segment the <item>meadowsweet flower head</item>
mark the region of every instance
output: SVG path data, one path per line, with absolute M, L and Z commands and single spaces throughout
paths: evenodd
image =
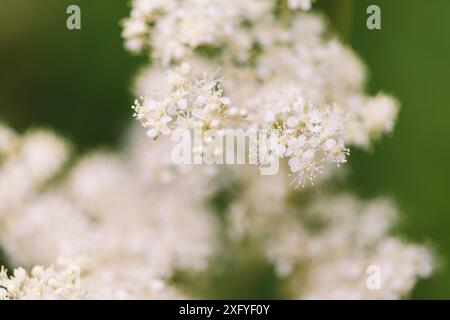
M 84 299 L 88 297 L 89 293 L 84 286 L 81 277 L 81 272 L 78 266 L 71 265 L 61 266 L 45 268 L 41 266 L 35 266 L 29 275 L 23 268 L 14 269 L 13 274 L 10 278 L 4 268 L 0 269 L 0 300 L 27 300 L 46 299 L 51 300 Z
M 11 266 L 18 267 L 10 274 L 0 267 L 0 299 L 163 299 L 200 298 L 209 279 L 222 275 L 223 265 L 217 262 L 234 259 L 230 252 L 255 254 L 257 262 L 272 267 L 278 290 L 288 298 L 311 299 L 398 299 L 408 296 L 418 279 L 428 277 L 437 266 L 428 248 L 406 242 L 392 232 L 399 212 L 389 199 L 362 200 L 342 191 L 330 192 L 324 183 L 344 172 L 340 167 L 346 162 L 352 148 L 369 148 L 374 140 L 393 130 L 398 109 L 397 102 L 386 94 L 370 96 L 365 93 L 365 67 L 353 51 L 328 32 L 328 25 L 323 17 L 309 11 L 314 0 L 133 0 L 130 16 L 122 22 L 125 47 L 133 53 L 148 53 L 150 62 L 136 77 L 134 116 L 140 125 L 132 126 L 117 149 L 92 151 L 70 161 L 68 143 L 50 131 L 38 129 L 19 134 L 0 123 L 0 245 Z M 190 151 L 208 165 L 194 165 L 172 161 L 173 136 L 181 132 L 193 133 L 193 139 L 202 138 Z M 254 143 L 238 142 L 231 149 L 242 149 L 252 162 L 227 165 L 208 160 L 222 159 L 228 150 L 218 143 L 230 132 L 247 132 Z M 382 276 L 380 290 L 369 290 L 367 283 L 368 267 L 380 268 Z M 260 175 L 254 164 L 262 169 L 277 160 L 279 174 Z
M 324 19 L 312 13 L 300 12 L 296 9 L 309 10 L 312 1 L 248 1 L 245 5 L 231 1 L 225 3 L 220 1 L 190 1 L 154 5 L 151 15 L 131 13 L 131 22 L 136 17 L 151 16 L 147 29 L 149 47 L 154 55 L 156 64 L 166 69 L 166 80 L 162 86 L 158 86 L 152 73 L 161 75 L 161 68 L 150 68 L 139 79 L 139 92 L 148 92 L 144 98 L 136 101 L 134 106 L 135 116 L 147 129 L 147 134 L 152 138 L 170 134 L 177 129 L 193 129 L 196 121 L 202 129 L 218 128 L 269 129 L 278 131 L 278 143 L 267 146 L 261 159 L 273 159 L 274 155 L 288 162 L 294 177 L 293 185 L 297 186 L 312 182 L 332 163 L 339 165 L 345 163 L 351 146 L 368 147 L 372 139 L 392 130 L 397 110 L 396 103 L 389 96 L 381 95 L 371 98 L 364 94 L 365 71 L 362 64 L 352 51 L 336 39 L 327 37 Z M 147 12 L 137 2 L 132 10 Z M 290 23 L 280 23 L 279 19 L 287 19 Z M 169 62 L 178 66 L 174 70 L 169 66 Z M 245 115 L 245 122 L 235 115 Z M 214 72 L 218 77 L 205 76 Z M 287 9 L 287 17 L 280 12 Z M 260 8 L 250 13 L 249 8 Z M 159 26 L 164 26 L 164 31 L 159 30 Z

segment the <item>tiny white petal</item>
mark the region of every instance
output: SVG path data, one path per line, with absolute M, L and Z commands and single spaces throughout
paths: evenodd
M 275 121 L 275 117 L 274 113 L 270 111 L 266 111 L 264 115 L 264 120 L 266 123 L 270 123 Z
M 295 157 L 293 157 L 288 161 L 289 167 L 290 165 L 291 172 L 295 172 L 299 171 L 301 162 L 299 158 Z
M 287 119 L 287 123 L 288 127 L 293 128 L 291 127 L 295 127 L 299 122 L 299 119 L 297 117 L 293 116 L 292 116 Z
M 154 128 L 152 128 L 147 131 L 147 136 L 151 138 L 153 138 L 157 136 L 158 136 L 159 132 Z
M 231 100 L 227 97 L 223 97 L 219 99 L 220 102 L 225 105 L 229 105 L 231 104 Z
M 326 149 L 327 151 L 331 150 L 336 147 L 337 143 L 334 139 L 329 139 L 327 140 L 326 140 L 323 146 L 325 151 Z
M 185 110 L 186 109 L 188 104 L 186 99 L 182 99 L 178 101 L 177 104 L 178 108 L 182 110 Z
M 304 163 L 307 164 L 311 164 L 313 162 L 315 155 L 315 151 L 311 149 L 305 151 L 302 158 Z

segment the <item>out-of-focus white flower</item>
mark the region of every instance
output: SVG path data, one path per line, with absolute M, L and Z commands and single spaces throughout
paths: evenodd
M 293 10 L 297 9 L 301 9 L 306 11 L 311 9 L 312 3 L 313 0 L 288 0 L 288 7 Z
M 138 132 L 134 129 L 123 153 L 99 152 L 81 158 L 66 175 L 54 181 L 54 175 L 65 159 L 65 146 L 60 139 L 43 131 L 35 131 L 18 138 L 17 145 L 0 164 L 0 196 L 2 200 L 0 208 L 0 243 L 10 263 L 30 268 L 36 265 L 51 265 L 62 259 L 69 264 L 79 265 L 84 271 L 85 279 L 94 287 L 89 298 L 149 298 L 154 299 L 183 297 L 182 293 L 168 284 L 167 280 L 178 270 L 186 272 L 200 272 L 205 269 L 216 248 L 217 220 L 203 205 L 203 200 L 210 192 L 206 187 L 206 177 L 187 173 L 181 182 L 155 177 L 165 167 L 167 176 L 178 170 L 163 157 L 155 159 L 152 175 L 145 175 L 144 171 L 153 169 L 147 166 L 149 155 L 143 145 L 148 143 L 145 138 L 137 139 Z M 0 280 L 1 295 L 5 298 L 24 299 L 71 298 L 73 293 L 51 292 L 46 287 L 34 295 L 30 292 L 16 293 L 11 287 L 3 288 Z M 169 140 L 159 139 L 155 146 L 161 146 L 167 151 L 171 145 Z
M 39 187 L 47 182 L 61 168 L 68 158 L 69 148 L 65 140 L 46 130 L 33 130 L 20 137 L 14 135 L 11 130 L 3 129 L 3 136 L 10 140 L 6 144 L 8 151 L 5 155 L 4 159 L 0 159 L 0 217 L 9 210 L 14 207 L 20 206 L 24 199 L 33 196 L 33 194 Z
M 255 185 L 248 189 L 233 206 L 228 217 L 228 233 L 233 240 L 238 242 L 244 239 L 251 239 L 254 245 L 262 249 L 267 258 L 274 266 L 278 276 L 289 279 L 287 285 L 295 296 L 302 299 L 397 299 L 407 296 L 418 279 L 429 276 L 436 265 L 429 251 L 423 247 L 406 243 L 389 235 L 389 231 L 396 219 L 396 210 L 387 199 L 381 198 L 368 202 L 364 202 L 346 194 L 340 194 L 332 196 L 320 194 L 311 200 L 307 200 L 301 207 L 294 207 L 284 200 L 273 206 L 268 203 L 266 193 L 254 194 L 260 188 Z M 371 264 L 381 267 L 381 290 L 370 290 L 366 285 L 369 274 L 365 271 Z M 285 193 L 285 199 L 290 196 Z

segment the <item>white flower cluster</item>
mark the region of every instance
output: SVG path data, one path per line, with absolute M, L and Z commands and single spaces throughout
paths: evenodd
M 286 296 L 292 298 L 396 299 L 408 296 L 418 278 L 426 277 L 434 270 L 434 262 L 426 248 L 409 244 L 389 234 L 397 212 L 386 198 L 365 203 L 347 194 L 332 195 L 288 188 L 287 175 L 260 176 L 250 167 L 232 168 L 231 173 L 209 175 L 197 168 L 179 168 L 170 163 L 166 151 L 172 144 L 164 137 L 152 142 L 141 136 L 135 128 L 130 134 L 123 153 L 101 151 L 82 157 L 67 173 L 54 179 L 66 156 L 60 158 L 60 163 L 47 167 L 48 163 L 35 156 L 19 164 L 23 170 L 30 168 L 47 173 L 46 180 L 34 180 L 24 193 L 21 185 L 11 183 L 11 193 L 20 193 L 20 201 L 7 201 L 0 211 L 0 243 L 11 265 L 33 268 L 29 277 L 23 269 L 17 269 L 11 278 L 3 270 L 0 274 L 0 296 L 4 299 L 77 299 L 107 298 L 120 299 L 178 299 L 188 296 L 175 285 L 168 284 L 177 271 L 207 275 L 217 267 L 210 258 L 223 255 L 232 247 L 241 247 L 242 243 L 250 244 L 255 252 L 262 252 L 265 260 L 272 265 Z M 67 148 L 60 139 L 48 132 L 39 130 L 18 137 L 7 127 L 2 127 L 15 146 L 6 148 L 1 160 L 2 175 L 6 172 L 3 165 L 22 158 L 21 141 L 32 139 L 36 155 L 46 156 L 51 140 L 54 144 L 53 154 L 63 154 Z M 222 208 L 222 224 L 207 201 L 220 189 L 233 190 L 234 185 L 245 187 Z M 366 270 L 369 265 L 379 265 L 383 274 L 381 290 L 369 290 L 366 285 L 367 275 Z M 35 265 L 56 265 L 47 269 Z M 48 139 L 38 139 L 32 135 L 44 136 Z
M 223 1 L 219 0 L 160 0 L 156 1 L 140 0 L 134 0 L 130 17 L 124 21 L 123 36 L 126 40 L 126 48 L 133 52 L 139 52 L 147 48 L 151 48 L 153 57 L 160 60 L 162 64 L 168 66 L 171 62 L 182 60 L 190 56 L 197 50 L 201 50 L 207 47 L 214 47 L 218 49 L 231 45 L 238 45 L 240 50 L 251 51 L 251 45 L 236 33 L 242 31 L 242 24 L 249 25 L 258 23 L 262 19 L 269 17 L 276 8 L 276 0 L 248 0 L 244 1 L 234 0 Z M 279 9 L 284 10 L 309 9 L 311 5 L 311 0 L 289 0 L 288 2 L 282 1 Z
M 222 96 L 222 83 L 220 79 L 215 79 L 205 76 L 200 80 L 192 79 L 191 65 L 185 63 L 175 70 L 170 72 L 167 78 L 166 87 L 153 97 L 142 97 L 142 101 L 136 100 L 133 108 L 135 111 L 135 117 L 141 122 L 144 127 L 148 128 L 147 134 L 149 137 L 156 138 L 160 135 L 167 135 L 171 133 L 176 129 L 193 129 L 196 127 L 203 130 L 212 129 L 217 129 L 223 127 L 222 121 L 240 116 L 245 117 L 245 109 L 239 110 L 230 107 L 231 102 L 229 98 Z
M 345 119 L 343 112 L 336 106 L 319 107 L 306 101 L 292 88 L 286 92 L 279 92 L 277 97 L 267 97 L 267 101 L 260 101 L 263 107 L 256 109 L 249 115 L 246 109 L 232 106 L 232 101 L 227 97 L 222 96 L 222 81 L 204 76 L 199 80 L 192 80 L 192 73 L 190 65 L 185 63 L 173 71 L 169 71 L 169 75 L 166 83 L 167 87 L 151 96 L 147 96 L 135 101 L 133 108 L 135 112 L 135 116 L 147 130 L 148 137 L 156 138 L 161 135 L 168 135 L 177 130 L 185 130 L 196 129 L 202 132 L 209 130 L 223 130 L 229 127 L 239 125 L 248 129 L 262 129 L 275 131 L 276 142 L 265 145 L 264 155 L 276 156 L 282 158 L 289 157 L 291 172 L 296 173 L 295 183 L 305 185 L 306 181 L 312 180 L 321 169 L 324 162 L 341 164 L 346 162 L 346 155 L 350 152 L 344 145 L 344 135 L 343 126 Z M 202 149 L 207 149 L 209 145 L 205 145 Z
M 397 211 L 388 199 L 381 198 L 366 202 L 359 200 L 348 194 L 331 195 L 319 193 L 307 197 L 282 187 L 286 182 L 274 175 L 273 177 L 254 177 L 256 179 L 230 208 L 227 224 L 228 235 L 238 246 L 245 242 L 251 241 L 254 250 L 260 250 L 268 261 L 274 265 L 276 274 L 285 280 L 289 296 L 304 299 L 397 299 L 408 296 L 418 278 L 428 277 L 434 269 L 435 263 L 427 249 L 420 246 L 408 244 L 396 237 L 388 235 L 397 217 Z M 370 290 L 367 286 L 368 273 L 367 268 L 373 264 L 381 269 L 381 286 L 376 290 Z M 301 203 L 293 204 L 293 198 Z
M 395 100 L 381 93 L 371 98 L 364 93 L 365 69 L 349 48 L 327 34 L 324 19 L 308 11 L 312 0 L 134 0 L 131 15 L 123 24 L 127 48 L 134 52 L 149 51 L 154 61 L 138 75 L 135 91 L 140 98 L 134 105 L 135 116 L 147 130 L 147 138 L 137 127 L 130 130 L 118 151 L 99 150 L 70 161 L 68 143 L 47 130 L 33 130 L 21 135 L 0 123 L 0 248 L 10 266 L 17 267 L 10 276 L 3 266 L 0 271 L 0 299 L 169 299 L 209 297 L 204 285 L 223 267 L 218 261 L 234 258 L 233 253 L 248 249 L 272 269 L 277 288 L 283 298 L 368 299 L 395 299 L 407 297 L 418 279 L 430 276 L 436 264 L 427 248 L 408 243 L 390 232 L 398 213 L 391 202 L 383 198 L 364 202 L 342 191 L 336 194 L 326 191 L 326 182 L 344 171 L 334 169 L 346 161 L 350 146 L 368 148 L 373 140 L 393 129 L 398 108 Z M 173 146 L 168 135 L 180 129 L 196 130 L 203 134 L 210 129 L 218 131 L 228 128 L 250 130 L 274 130 L 277 142 L 267 146 L 267 155 L 280 157 L 280 175 L 260 176 L 253 166 L 208 166 L 174 165 L 170 154 Z M 373 265 L 381 268 L 381 288 L 372 291 L 367 285 L 367 268 Z M 289 175 L 295 175 L 294 184 L 305 186 L 307 181 L 318 181 L 316 188 L 289 188 Z
M 337 106 L 327 106 L 322 108 L 307 102 L 293 90 L 287 93 L 282 93 L 279 97 L 271 99 L 262 109 L 262 113 L 264 126 L 277 129 L 279 133 L 277 139 L 278 143 L 273 146 L 276 150 L 271 150 L 270 154 L 274 154 L 282 158 L 289 157 L 290 171 L 296 175 L 294 183 L 304 185 L 308 181 L 312 182 L 316 175 L 321 172 L 324 163 L 332 163 L 341 164 L 346 162 L 346 155 L 350 152 L 344 145 L 344 138 L 343 125 L 346 117 Z
M 259 0 L 245 1 L 207 1 L 196 0 L 153 2 L 134 1 L 131 17 L 125 22 L 124 35 L 128 47 L 137 41 L 130 25 L 140 24 L 139 40 L 147 44 L 133 46 L 138 52 L 148 49 L 154 59 L 152 65 L 138 78 L 138 94 L 145 96 L 133 106 L 136 118 L 146 127 L 151 137 L 193 127 L 192 121 L 206 119 L 206 124 L 213 128 L 273 129 L 279 130 L 276 144 L 269 147 L 268 154 L 287 159 L 295 176 L 294 185 L 304 185 L 333 163 L 345 164 L 350 146 L 368 148 L 372 139 L 392 130 L 398 109 L 395 101 L 384 93 L 371 98 L 364 93 L 365 68 L 351 51 L 336 39 L 327 35 L 323 19 L 317 14 L 294 11 L 299 8 L 309 10 L 310 1 Z M 166 79 L 162 89 L 160 83 L 163 72 Z
M 193 113 L 195 97 L 187 100 L 175 90 L 161 90 L 161 77 L 170 88 L 175 70 L 189 69 L 192 78 L 201 80 L 190 81 L 188 92 L 197 92 L 196 83 L 209 79 L 207 88 L 214 88 L 219 78 L 220 87 L 216 99 L 226 98 L 226 108 L 211 108 L 224 111 L 209 118 L 216 128 L 270 129 L 276 132 L 275 142 L 266 146 L 266 155 L 283 159 L 280 169 L 283 174 L 260 177 L 250 168 L 240 166 L 225 170 L 229 185 L 241 188 L 237 197 L 225 205 L 225 228 L 228 239 L 238 247 L 250 241 L 256 251 L 260 250 L 268 262 L 273 265 L 278 277 L 287 279 L 289 297 L 306 298 L 372 298 L 399 299 L 409 294 L 416 280 L 429 275 L 435 264 L 426 248 L 405 243 L 389 234 L 397 212 L 388 200 L 380 199 L 365 203 L 347 194 L 331 195 L 309 190 L 290 190 L 286 177 L 294 174 L 293 185 L 305 186 L 307 182 L 322 181 L 335 175 L 334 168 L 346 162 L 350 147 L 369 148 L 373 140 L 393 130 L 398 108 L 396 101 L 382 92 L 371 98 L 365 92 L 365 68 L 352 51 L 328 33 L 324 19 L 315 13 L 297 11 L 310 9 L 311 1 L 294 0 L 240 1 L 206 1 L 186 0 L 165 2 L 135 1 L 130 18 L 125 21 L 123 34 L 127 48 L 134 52 L 150 52 L 152 62 L 137 76 L 135 94 L 145 96 L 144 101 L 160 101 L 152 105 L 164 106 L 162 115 L 170 114 L 170 131 L 195 128 L 171 115 L 169 110 L 178 110 L 180 105 L 188 109 L 188 119 L 198 119 Z M 137 117 L 153 137 L 157 137 L 159 122 L 154 127 L 154 113 L 138 101 L 134 107 Z M 386 272 L 381 290 L 370 291 L 366 285 L 366 268 L 373 263 Z M 228 117 L 230 110 L 235 114 L 246 115 L 240 118 Z M 392 261 L 393 250 L 403 261 Z M 140 32 L 132 32 L 132 26 L 138 24 Z M 205 102 L 199 110 L 209 110 Z
M 32 300 L 41 299 L 52 300 L 85 299 L 89 297 L 89 292 L 83 286 L 81 279 L 80 271 L 79 267 L 72 265 L 45 268 L 40 266 L 34 266 L 29 276 L 23 268 L 16 268 L 10 278 L 7 274 L 7 270 L 1 267 L 0 272 L 0 300 L 8 300 L 23 299 Z
M 17 136 L 14 131 L 0 123 L 0 213 L 8 208 L 20 206 L 24 197 L 32 197 L 36 188 L 42 185 L 58 171 L 68 156 L 68 149 L 64 140 L 45 130 L 33 130 L 21 137 Z
M 35 130 L 20 137 L 7 127 L 2 126 L 0 141 L 14 141 L 15 147 L 8 146 L 0 159 L 1 202 L 0 213 L 0 244 L 12 265 L 30 268 L 36 265 L 53 265 L 62 259 L 72 265 L 78 265 L 83 271 L 83 280 L 92 285 L 93 291 L 89 293 L 91 298 L 177 298 L 183 296 L 165 283 L 176 271 L 199 272 L 205 269 L 209 259 L 215 251 L 217 221 L 202 205 L 200 194 L 196 200 L 192 185 L 198 188 L 202 187 L 201 180 L 187 177 L 181 182 L 169 184 L 168 176 L 172 170 L 163 156 L 158 163 L 144 161 L 169 142 L 161 140 L 150 144 L 145 140 L 137 140 L 134 133 L 130 135 L 132 143 L 128 143 L 123 154 L 100 151 L 82 157 L 66 174 L 58 173 L 67 157 L 67 145 L 53 134 L 42 130 Z M 8 293 L 5 298 L 48 298 L 50 293 L 38 293 L 34 296 L 28 291 L 14 292 L 12 284 L 7 286 Z M 49 268 L 49 279 L 55 276 Z M 143 170 L 148 170 L 149 176 L 143 175 Z M 136 158 L 131 158 L 125 154 L 133 154 Z M 161 174 L 165 166 L 167 175 Z M 162 175 L 158 178 L 154 176 L 156 172 Z M 61 293 L 63 299 L 70 295 Z M 16 273 L 22 276 L 23 270 Z
M 314 265 L 307 275 L 308 282 L 300 293 L 300 298 L 309 299 L 340 299 L 344 297 L 348 299 L 400 299 L 408 296 L 416 283 L 417 279 L 429 277 L 434 267 L 430 254 L 425 248 L 407 244 L 397 239 L 387 238 L 377 245 L 371 254 L 358 254 L 336 257 L 320 265 Z M 360 281 L 361 278 L 369 279 L 370 266 L 376 266 L 381 271 L 380 288 L 368 290 L 367 282 Z

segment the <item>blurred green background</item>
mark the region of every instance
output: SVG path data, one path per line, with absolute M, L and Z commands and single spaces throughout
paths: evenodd
M 384 91 L 395 95 L 403 106 L 394 134 L 378 143 L 371 152 L 353 151 L 350 160 L 351 170 L 348 187 L 363 197 L 386 195 L 393 197 L 402 211 L 401 234 L 410 239 L 431 244 L 439 255 L 441 267 L 431 279 L 420 282 L 411 298 L 430 299 L 450 299 L 450 267 L 447 262 L 450 252 L 450 111 L 450 0 L 318 0 L 317 9 L 326 12 L 331 18 L 334 25 L 365 61 L 369 70 L 368 88 L 371 92 Z M 73 141 L 78 150 L 84 150 L 99 146 L 112 146 L 117 143 L 123 130 L 130 122 L 132 97 L 129 90 L 133 74 L 145 61 L 145 57 L 132 57 L 123 49 L 119 21 L 129 13 L 128 1 L 88 0 L 0 0 L 0 119 L 20 130 L 39 125 L 49 126 Z M 66 9 L 69 4 L 80 5 L 82 13 L 82 30 L 70 31 L 66 29 Z M 367 30 L 366 25 L 366 8 L 371 4 L 379 5 L 382 12 L 382 30 Z

